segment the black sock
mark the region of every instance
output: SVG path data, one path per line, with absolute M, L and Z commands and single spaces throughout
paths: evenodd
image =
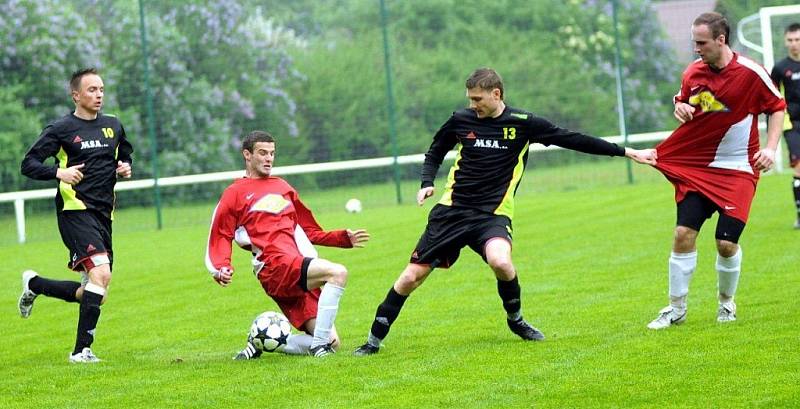
M 504 308 L 508 315 L 509 319 L 516 319 L 520 317 L 519 313 L 521 309 L 521 303 L 520 299 L 521 295 L 521 290 L 519 285 L 517 275 L 512 280 L 508 281 L 497 280 L 497 287 L 499 295 L 502 300 Z
M 81 352 L 83 348 L 90 347 L 94 339 L 94 333 L 100 314 L 100 304 L 104 296 L 84 289 L 82 299 L 80 303 L 76 342 L 73 354 Z
M 800 220 L 800 177 L 795 176 L 793 179 L 793 190 L 795 201 L 797 212 L 797 219 Z
M 39 276 L 31 278 L 28 285 L 30 290 L 37 294 L 60 299 L 69 302 L 79 302 L 75 296 L 76 292 L 80 287 L 80 283 L 72 281 L 62 281 L 49 279 Z
M 371 328 L 371 335 L 380 340 L 384 339 L 387 335 L 393 322 L 395 321 L 408 296 L 399 295 L 392 286 L 384 300 L 377 308 L 376 315 Z

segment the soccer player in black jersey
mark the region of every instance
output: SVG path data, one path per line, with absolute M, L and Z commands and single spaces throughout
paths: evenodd
M 793 191 L 797 213 L 794 228 L 800 230 L 800 24 L 794 23 L 785 28 L 784 40 L 789 55 L 774 65 L 771 72 L 771 76 L 774 82 L 782 88 L 787 105 L 787 114 L 785 118 L 784 135 L 789 153 L 790 164 L 794 171 L 793 184 Z
M 521 179 L 528 157 L 528 147 L 533 143 L 558 146 L 591 154 L 628 157 L 640 163 L 655 164 L 655 151 L 624 148 L 600 139 L 563 129 L 529 112 L 507 106 L 503 101 L 504 93 L 502 78 L 492 69 L 482 68 L 473 72 L 466 82 L 467 96 L 470 102 L 469 108 L 455 112 L 436 134 L 426 155 L 421 174 L 421 187 L 417 195 L 418 205 L 434 194 L 434 178 L 447 152 L 457 146 L 457 157 L 449 173 L 442 197 L 430 212 L 427 225 L 406 267 L 378 308 L 366 343 L 355 351 L 355 355 L 368 355 L 376 353 L 408 297 L 428 276 L 435 267 L 446 268 L 455 263 L 462 248 L 468 246 L 482 257 L 496 275 L 498 292 L 507 315 L 507 323 L 512 332 L 526 340 L 544 340 L 544 335 L 524 320 L 521 313 L 520 290 L 517 274 L 511 259 L 512 223 L 515 193 Z
M 20 168 L 24 175 L 37 180 L 59 180 L 55 199 L 59 232 L 69 252 L 69 268 L 82 274 L 82 282 L 53 280 L 42 277 L 32 270 L 26 270 L 22 275 L 23 290 L 19 300 L 19 310 L 23 318 L 29 317 L 36 297 L 42 295 L 80 304 L 76 343 L 68 361 L 75 363 L 91 363 L 100 361 L 91 350 L 96 326 L 111 277 L 113 259 L 112 242 L 112 215 L 115 202 L 114 187 L 118 177 L 131 178 L 132 145 L 127 141 L 124 129 L 117 118 L 100 112 L 103 103 L 104 85 L 96 70 L 89 67 L 72 74 L 70 85 L 75 110 L 45 127 L 40 136 L 25 155 Z M 55 157 L 55 165 L 43 164 L 48 157 Z

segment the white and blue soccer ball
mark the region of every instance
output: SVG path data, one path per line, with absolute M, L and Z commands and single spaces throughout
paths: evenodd
M 362 210 L 362 204 L 360 200 L 355 198 L 351 198 L 346 202 L 345 206 L 345 210 L 349 213 L 360 213 Z
M 266 352 L 274 352 L 282 350 L 287 344 L 288 337 L 291 333 L 291 326 L 288 320 L 283 314 L 272 311 L 268 311 L 259 315 L 253 322 L 250 329 L 249 338 L 252 343 L 260 350 Z

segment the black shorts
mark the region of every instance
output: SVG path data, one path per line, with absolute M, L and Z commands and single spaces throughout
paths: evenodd
M 512 242 L 512 227 L 511 220 L 506 216 L 497 215 L 473 209 L 453 207 L 437 204 L 430 212 L 426 228 L 419 240 L 409 262 L 416 264 L 429 265 L 435 267 L 446 268 L 454 264 L 458 258 L 462 248 L 468 246 L 486 261 L 484 250 L 485 243 L 493 238 L 502 238 Z
M 91 209 L 89 210 L 70 210 L 57 212 L 58 227 L 63 241 L 70 254 L 69 268 L 76 271 L 87 271 L 96 265 L 102 264 L 102 255 L 107 254 L 110 267 L 113 263 L 112 234 L 111 220 L 100 213 Z M 93 260 L 96 255 L 100 257 Z
M 689 192 L 682 201 L 677 204 L 677 225 L 688 227 L 699 232 L 705 220 L 711 217 L 714 212 L 719 212 L 719 218 L 717 224 L 715 237 L 720 240 L 724 240 L 737 243 L 745 227 L 745 223 L 737 219 L 724 214 L 718 206 L 709 199 L 696 192 Z
M 786 142 L 788 150 L 789 156 L 789 160 L 792 167 L 796 166 L 800 161 L 800 121 L 792 121 L 792 129 L 784 131 L 784 135 Z

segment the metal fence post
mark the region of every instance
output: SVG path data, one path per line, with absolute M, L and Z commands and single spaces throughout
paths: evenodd
M 394 178 L 396 189 L 396 196 L 398 204 L 402 203 L 401 189 L 400 184 L 400 173 L 399 164 L 397 160 L 398 156 L 397 137 L 394 101 L 392 87 L 392 79 L 389 50 L 387 26 L 388 22 L 387 12 L 385 0 L 380 0 L 381 21 L 383 36 L 384 60 L 386 77 L 387 97 L 387 104 L 389 119 L 390 136 L 392 148 L 392 155 L 394 158 Z
M 624 82 L 622 76 L 622 69 L 621 65 L 622 61 L 621 52 L 619 32 L 618 7 L 618 0 L 612 0 L 612 15 L 614 28 L 615 46 L 616 83 L 619 129 L 620 133 L 623 137 L 623 146 L 628 146 L 628 133 L 626 127 L 626 123 L 624 89 Z M 626 161 L 628 183 L 632 185 L 633 181 L 632 165 L 631 161 Z
M 158 182 L 159 176 L 158 157 L 157 140 L 155 135 L 154 120 L 153 97 L 149 79 L 149 57 L 148 52 L 143 0 L 139 0 L 140 26 L 140 32 L 142 48 L 142 54 L 146 105 L 148 134 L 151 146 L 152 161 L 154 185 L 154 200 L 156 209 L 157 225 L 157 229 L 162 229 L 162 222 L 160 188 Z

